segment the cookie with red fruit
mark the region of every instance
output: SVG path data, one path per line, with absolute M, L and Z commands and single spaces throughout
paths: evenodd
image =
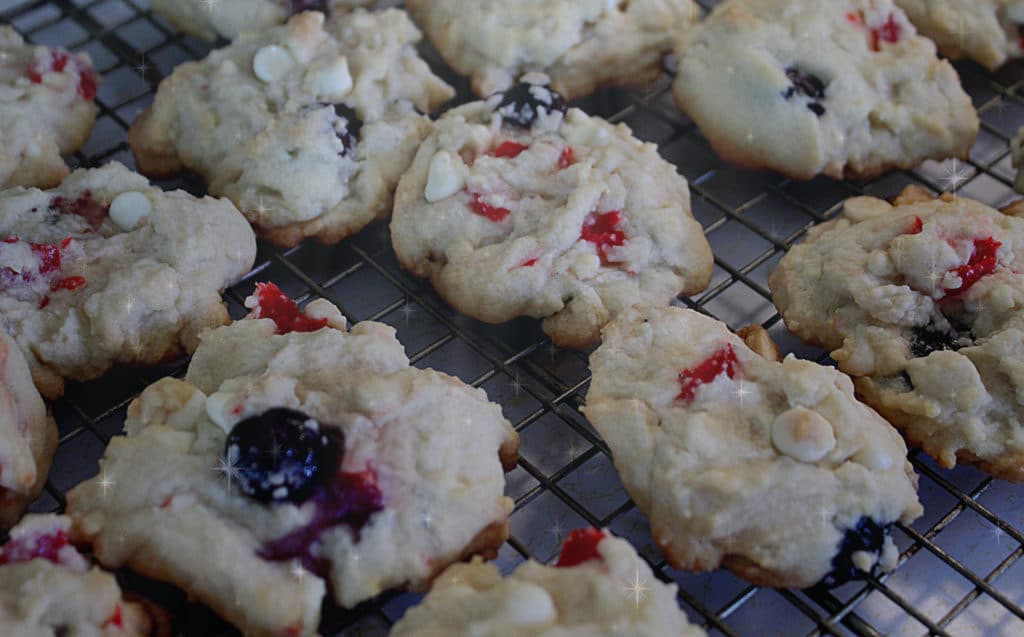
M 766 331 L 758 325 L 733 334 L 724 323 L 694 311 L 671 307 L 630 310 L 605 328 L 602 345 L 591 356 L 592 381 L 583 412 L 609 445 L 619 475 L 638 508 L 649 517 L 653 536 L 669 562 L 677 568 L 702 572 L 724 566 L 756 584 L 783 587 L 833 586 L 869 573 L 891 572 L 900 557 L 888 530 L 896 523 L 908 524 L 923 513 L 917 497 L 917 477 L 906 457 L 907 449 L 900 435 L 880 415 L 856 399 L 851 379 L 834 369 L 790 356 L 782 360 Z
M 392 327 L 369 321 L 348 328 L 339 310 L 322 298 L 300 308 L 273 284 L 260 284 L 246 304 L 252 311 L 247 318 L 205 333 L 183 380 L 165 378 L 144 391 L 129 407 L 125 435 L 112 439 L 101 462 L 100 475 L 70 491 L 67 510 L 103 565 L 112 568 L 127 566 L 150 577 L 175 584 L 250 635 L 283 637 L 317 635 L 321 606 L 328 591 L 342 607 L 351 607 L 393 588 L 423 589 L 447 565 L 473 555 L 492 557 L 507 537 L 512 501 L 504 496 L 505 472 L 516 465 L 519 436 L 484 393 L 442 373 L 411 367 Z
M 846 200 L 837 219 L 816 227 L 782 259 L 769 281 L 774 299 L 789 329 L 804 340 L 823 346 L 854 381 L 859 395 L 903 431 L 912 445 L 921 447 L 947 469 L 962 461 L 1007 480 L 1024 481 L 1024 378 L 1019 367 L 1024 351 L 1024 277 L 1017 253 L 1024 245 L 1024 225 L 1019 204 L 1000 212 L 974 200 L 947 194 L 936 198 L 919 188 L 908 188 L 892 203 L 868 196 Z
M 152 365 L 195 348 L 201 331 L 227 323 L 229 317 L 219 292 L 240 279 L 251 267 L 255 257 L 255 238 L 244 218 L 228 200 L 208 198 L 199 199 L 181 191 L 166 192 L 116 162 L 97 169 L 78 169 L 52 190 L 18 188 L 0 191 L 0 330 L 7 332 L 22 350 L 37 386 L 46 399 L 61 396 L 65 379 L 83 381 L 97 378 L 115 364 Z
M 95 100 L 99 79 L 87 54 L 29 44 L 10 26 L 0 26 L 0 151 L 0 189 L 18 186 L 47 188 L 57 185 L 70 171 L 62 158 L 79 149 L 86 141 L 92 129 L 96 114 Z
M 630 129 L 567 107 L 565 99 L 547 85 L 545 76 L 529 75 L 506 92 L 450 110 L 437 123 L 399 184 L 391 227 L 393 246 L 402 265 L 419 277 L 429 278 L 442 297 L 463 314 L 494 324 L 525 316 L 543 319 L 543 330 L 561 347 L 586 348 L 598 340 L 601 327 L 620 312 L 637 303 L 665 306 L 680 294 L 695 294 L 708 286 L 713 256 L 700 224 L 691 215 L 689 185 L 658 153 L 656 146 L 633 138 Z
M 158 0 L 152 0 L 152 11 L 166 20 L 174 27 L 185 33 L 210 41 L 220 38 L 231 40 L 246 32 L 258 32 L 285 22 L 289 16 L 303 11 L 342 12 L 357 6 L 367 6 L 374 0 Z

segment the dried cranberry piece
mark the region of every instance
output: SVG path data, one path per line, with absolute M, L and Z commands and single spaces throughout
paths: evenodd
M 622 221 L 622 211 L 615 210 L 601 213 L 590 214 L 585 222 L 581 232 L 581 239 L 595 244 L 603 265 L 612 263 L 609 253 L 611 248 L 624 245 L 627 236 L 619 227 Z
M 786 100 L 798 95 L 810 98 L 807 106 L 816 116 L 821 117 L 827 111 L 821 102 L 825 99 L 826 84 L 814 74 L 804 72 L 794 67 L 786 68 L 785 73 L 792 85 L 782 94 Z
M 950 271 L 957 274 L 962 281 L 959 287 L 945 290 L 951 295 L 957 296 L 965 293 L 982 278 L 995 271 L 998 264 L 998 250 L 1003 244 L 991 237 L 981 239 L 975 239 L 974 244 L 974 249 L 968 263 Z
M 601 530 L 592 527 L 590 528 L 572 530 L 563 544 L 559 558 L 556 564 L 558 568 L 572 567 L 593 560 L 601 560 L 602 558 L 598 550 L 598 545 L 608 536 Z
M 109 205 L 94 199 L 90 190 L 85 190 L 76 198 L 72 199 L 61 196 L 54 197 L 49 205 L 51 210 L 63 215 L 75 215 L 83 218 L 89 225 L 94 230 L 99 228 L 109 213 Z
M 527 129 L 531 128 L 538 117 L 545 113 L 557 112 L 566 113 L 568 106 L 563 96 L 546 86 L 521 82 L 507 90 L 498 106 L 497 111 L 502 117 L 504 123 Z
M 679 374 L 678 379 L 680 383 L 681 389 L 676 399 L 688 403 L 694 399 L 697 389 L 702 385 L 710 383 L 724 373 L 731 379 L 734 378 L 739 368 L 739 364 L 733 348 L 731 344 L 718 351 L 692 369 L 685 370 Z

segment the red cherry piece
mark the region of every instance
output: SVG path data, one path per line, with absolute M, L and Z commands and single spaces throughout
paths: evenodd
M 592 527 L 583 529 L 572 530 L 562 546 L 561 551 L 556 567 L 562 568 L 575 566 L 593 560 L 601 560 L 602 558 L 598 550 L 598 545 L 608 536 L 601 530 Z
M 534 266 L 538 262 L 538 258 L 532 258 L 523 262 L 520 267 L 530 267 Z
M 327 326 L 327 319 L 312 319 L 299 310 L 296 302 L 283 293 L 278 286 L 273 283 L 256 283 L 256 289 L 258 304 L 253 313 L 253 318 L 271 318 L 277 326 L 277 334 L 284 334 L 294 332 L 312 332 Z
M 624 245 L 626 238 L 625 234 L 619 227 L 622 221 L 622 215 L 621 211 L 616 210 L 602 213 L 594 213 L 588 216 L 581 232 L 581 239 L 595 244 L 603 265 L 607 265 L 612 262 L 608 254 L 610 248 Z
M 982 278 L 993 272 L 999 263 L 997 253 L 1002 244 L 991 237 L 983 239 L 975 239 L 974 244 L 974 251 L 968 263 L 953 269 L 949 272 L 955 272 L 961 280 L 961 286 L 946 290 L 953 295 L 960 295 L 965 293 Z
M 39 260 L 39 270 L 40 274 L 47 274 L 59 270 L 62 264 L 62 258 L 59 246 L 49 244 L 29 243 L 30 248 Z
M 566 147 L 560 155 L 558 162 L 559 169 L 565 169 L 572 165 L 575 161 L 573 147 Z
M 110 206 L 93 198 L 91 191 L 87 190 L 75 199 L 71 199 L 59 196 L 54 198 L 50 204 L 50 209 L 62 215 L 75 215 L 83 218 L 93 230 L 98 229 L 108 215 Z
M 51 285 L 51 291 L 55 291 L 63 289 L 72 291 L 78 289 L 86 284 L 86 278 L 79 276 L 71 276 L 73 277 L 68 277 L 56 282 Z
M 491 153 L 492 156 L 500 158 L 514 158 L 529 148 L 529 146 L 513 141 L 504 141 L 495 148 Z
M 710 383 L 724 373 L 730 378 L 734 378 L 739 366 L 737 358 L 731 344 L 730 344 L 693 368 L 685 370 L 679 374 L 678 379 L 681 386 L 681 391 L 677 396 L 677 400 L 688 402 L 693 400 L 697 389 L 702 385 Z
M 103 624 L 102 628 L 106 628 L 112 626 L 120 629 L 124 628 L 122 609 L 120 604 L 117 604 L 113 615 Z
M 923 223 L 922 219 L 918 216 L 913 216 L 912 221 L 910 228 L 902 234 L 909 235 L 913 235 L 921 233 L 923 230 Z
M 478 215 L 483 216 L 494 222 L 499 223 L 508 217 L 512 213 L 509 209 L 501 207 L 493 206 L 483 201 L 480 194 L 472 193 L 470 206 L 473 212 Z
M 67 533 L 62 529 L 53 534 L 26 538 L 19 540 L 11 540 L 0 549 L 0 565 L 21 563 L 36 559 L 44 559 L 56 564 L 59 563 L 59 553 L 61 549 L 69 545 Z

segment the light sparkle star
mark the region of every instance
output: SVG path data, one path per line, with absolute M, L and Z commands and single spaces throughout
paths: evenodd
M 625 588 L 625 591 L 631 594 L 634 598 L 635 605 L 638 611 L 639 609 L 641 600 L 646 598 L 648 592 L 652 589 L 642 584 L 640 577 L 639 569 L 635 569 L 635 575 L 634 580 L 631 586 Z

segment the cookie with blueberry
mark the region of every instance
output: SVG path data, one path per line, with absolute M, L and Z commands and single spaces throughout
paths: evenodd
M 951 59 L 968 58 L 991 70 L 997 69 L 1008 60 L 1024 56 L 1024 5 L 1017 0 L 895 0 L 922 34 L 935 42 L 942 54 Z
M 260 284 L 246 303 L 250 317 L 205 333 L 183 380 L 166 378 L 148 388 L 129 406 L 125 435 L 111 439 L 97 476 L 68 493 L 68 512 L 102 564 L 113 569 L 126 566 L 149 577 L 173 583 L 249 635 L 302 636 L 317 634 L 321 605 L 328 590 L 339 605 L 349 608 L 395 587 L 422 589 L 447 565 L 473 555 L 492 557 L 507 537 L 512 501 L 504 496 L 505 472 L 516 464 L 519 437 L 486 394 L 442 373 L 411 367 L 392 327 L 370 321 L 348 328 L 338 308 L 321 299 L 300 308 L 272 284 Z
M 116 162 L 100 168 L 75 170 L 55 190 L 15 189 L 0 191 L 0 330 L 10 335 L 22 351 L 42 396 L 54 399 L 62 394 L 65 379 L 83 381 L 96 378 L 116 364 L 152 365 L 195 348 L 201 331 L 227 323 L 228 314 L 219 293 L 251 269 L 255 256 L 255 238 L 245 219 L 228 200 L 198 199 L 182 191 L 166 192 Z
M 604 86 L 643 86 L 657 79 L 661 71 L 663 57 L 671 52 L 675 38 L 699 19 L 700 7 L 691 0 L 635 0 L 631 2 L 609 2 L 605 0 L 577 0 L 571 3 L 552 0 L 521 0 L 514 2 L 499 0 L 408 0 L 405 4 L 447 63 L 459 73 L 470 77 L 473 90 L 480 98 L 510 88 L 521 75 L 528 72 L 544 72 L 552 78 L 552 87 L 570 99 L 581 98 Z
M 10 637 L 143 637 L 167 633 L 166 617 L 149 614 L 143 605 L 125 600 L 114 576 L 90 565 L 71 543 L 71 521 L 67 517 L 52 515 L 29 515 L 11 531 L 9 540 L 0 547 L 0 634 Z
M 370 5 L 375 0 L 152 0 L 152 11 L 166 20 L 175 28 L 185 33 L 210 41 L 222 38 L 233 40 L 243 32 L 258 32 L 283 23 L 292 15 L 304 11 L 320 11 L 326 13 L 347 11 L 354 7 Z
M 392 629 L 389 637 L 483 637 L 581 635 L 592 637 L 665 637 L 704 637 L 704 631 L 688 622 L 676 599 L 676 585 L 661 582 L 628 542 L 600 529 L 586 528 L 570 532 L 555 563 L 546 566 L 531 559 L 503 578 L 496 567 L 478 561 L 452 566 L 439 576 L 422 603 L 410 609 Z
M 57 427 L 33 382 L 29 369 L 17 344 L 0 328 L 0 531 L 11 527 L 17 522 L 28 505 L 42 491 L 57 444 Z
M 678 104 L 694 120 L 720 158 L 744 168 L 772 170 L 798 180 L 823 174 L 835 178 L 868 179 L 895 168 L 910 169 L 929 159 L 966 158 L 978 132 L 979 120 L 953 66 L 937 57 L 934 43 L 918 34 L 904 12 L 890 0 L 814 0 L 796 3 L 785 0 L 728 0 L 718 5 L 705 21 L 682 37 L 678 48 L 679 66 L 673 89 Z
M 428 278 L 444 299 L 465 315 L 496 324 L 524 315 L 544 319 L 543 329 L 559 346 L 584 348 L 598 341 L 600 329 L 610 318 L 636 303 L 666 305 L 679 294 L 694 294 L 705 288 L 711 276 L 712 254 L 699 223 L 691 216 L 688 183 L 659 155 L 656 146 L 638 141 L 624 124 L 615 125 L 566 105 L 565 99 L 543 82 L 544 76 L 528 76 L 507 91 L 447 112 L 438 122 L 399 184 L 391 227 L 393 246 L 402 265 L 418 276 Z
M 453 90 L 431 72 L 414 48 L 421 35 L 403 11 L 392 9 L 372 14 L 361 9 L 326 20 L 321 12 L 301 12 L 284 24 L 259 33 L 247 33 L 201 61 L 182 64 L 160 84 L 153 105 L 132 125 L 128 140 L 140 171 L 151 176 L 167 176 L 188 168 L 207 180 L 209 193 L 230 198 L 263 236 L 281 245 L 293 245 L 310 236 L 325 242 L 335 242 L 390 214 L 395 186 L 431 127 L 429 114 L 453 96 Z
M 88 55 L 29 44 L 12 28 L 3 24 L 0 28 L 0 141 L 0 189 L 18 186 L 47 188 L 57 185 L 70 171 L 62 158 L 79 149 L 86 141 L 92 129 L 96 114 L 95 101 L 99 80 Z
M 854 381 L 860 395 L 945 468 L 966 462 L 1004 479 L 1024 482 L 1024 440 L 1021 359 L 1024 354 L 1024 277 L 1016 251 L 1024 244 L 1024 220 L 1019 215 L 1020 205 L 1001 212 L 973 200 L 948 194 L 936 199 L 921 189 L 909 188 L 891 203 L 870 196 L 847 199 L 838 218 L 809 230 L 806 240 L 789 251 L 769 279 L 772 295 L 789 329 L 804 340 L 823 346 Z
M 893 570 L 899 553 L 888 530 L 896 523 L 908 524 L 923 513 L 917 497 L 917 477 L 906 457 L 907 449 L 900 435 L 880 415 L 856 399 L 851 379 L 834 369 L 790 356 L 782 360 L 766 331 L 758 325 L 733 334 L 723 323 L 694 311 L 672 307 L 631 310 L 606 326 L 601 345 L 589 358 L 593 376 L 583 412 L 610 447 L 619 476 L 639 509 L 648 516 L 655 541 L 674 568 L 703 571 L 724 566 L 756 584 L 784 587 L 834 586 L 866 574 Z

